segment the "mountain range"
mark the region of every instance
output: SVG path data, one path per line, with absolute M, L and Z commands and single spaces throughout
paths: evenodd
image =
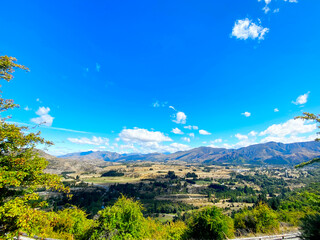
M 232 163 L 233 164 L 243 164 L 247 163 L 252 164 L 285 164 L 294 165 L 320 156 L 320 142 L 310 141 L 312 142 L 303 142 L 286 144 L 274 142 L 263 143 L 237 149 L 216 148 L 206 147 L 199 147 L 185 151 L 181 151 L 169 154 L 159 153 L 139 154 L 141 153 L 121 154 L 113 152 L 103 151 L 93 151 L 72 153 L 57 157 L 60 158 L 80 161 L 93 162 L 104 162 L 102 161 L 115 162 L 122 161 L 122 162 L 139 160 L 144 161 L 157 161 L 161 162 L 174 161 L 183 161 L 189 163 L 218 164 Z

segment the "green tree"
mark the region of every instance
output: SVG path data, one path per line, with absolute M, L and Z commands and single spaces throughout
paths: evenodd
M 294 119 L 301 119 L 314 121 L 318 124 L 317 128 L 320 128 L 320 114 L 314 114 L 306 112 L 305 113 L 304 111 L 303 116 L 299 116 Z M 318 162 L 320 162 L 320 158 L 315 158 L 311 160 L 300 164 L 294 167 L 298 168 L 301 168 L 308 165 Z M 320 138 L 316 138 L 315 141 L 320 141 Z M 320 132 L 317 133 L 319 136 Z
M 314 214 L 311 214 L 304 217 L 301 221 L 301 238 L 304 240 L 316 240 L 320 239 L 320 214 L 318 213 Z
M 233 237 L 234 228 L 233 225 L 233 220 L 229 217 L 223 214 L 221 210 L 215 206 L 211 207 L 208 207 L 194 213 L 192 217 L 189 219 L 188 226 L 187 234 L 186 239 L 209 239 L 222 240 L 227 238 Z
M 45 188 L 49 190 L 61 191 L 65 193 L 69 192 L 68 188 L 64 187 L 60 180 L 60 176 L 46 173 L 43 171 L 49 163 L 35 151 L 35 147 L 40 144 L 51 145 L 51 142 L 47 141 L 40 136 L 40 132 L 34 133 L 28 132 L 28 127 L 21 127 L 7 122 L 8 117 L 1 116 L 0 121 L 0 236 L 6 233 L 8 238 L 16 235 L 18 231 L 22 231 L 32 235 L 36 234 L 44 236 L 51 231 L 52 221 L 56 218 L 55 213 L 42 211 L 38 209 L 46 205 L 46 203 L 40 200 L 36 190 L 40 188 Z M 12 73 L 17 69 L 21 69 L 28 70 L 25 66 L 17 64 L 15 58 L 4 56 L 0 56 L 0 80 L 5 80 L 9 82 L 13 77 Z M 0 96 L 0 113 L 18 107 L 12 100 L 4 99 Z
M 239 231 L 246 233 L 246 232 L 263 233 L 277 232 L 279 229 L 279 223 L 277 215 L 273 210 L 269 208 L 266 204 L 260 203 L 258 206 L 251 210 L 245 209 L 243 210 L 239 213 L 235 214 L 234 220 L 235 226 L 235 228 Z
M 94 230 L 91 238 L 94 239 L 141 239 L 146 235 L 144 226 L 145 220 L 142 213 L 142 205 L 138 202 L 133 201 L 132 199 L 128 199 L 123 196 L 118 199 L 118 201 L 111 207 L 107 207 L 103 210 L 99 212 L 98 225 Z

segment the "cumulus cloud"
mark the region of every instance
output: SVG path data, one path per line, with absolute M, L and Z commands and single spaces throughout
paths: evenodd
M 174 130 L 173 128 L 171 132 L 173 132 L 175 134 L 184 134 L 180 129 L 176 128 L 174 128 Z
M 295 135 L 283 136 L 268 136 L 264 138 L 260 141 L 261 143 L 272 142 L 270 141 L 275 142 L 288 143 L 303 142 L 312 141 L 316 139 L 317 135 L 315 134 L 308 136 L 299 136 Z
M 286 122 L 281 124 L 275 124 L 269 127 L 264 131 L 262 131 L 259 135 L 265 137 L 259 142 L 263 143 L 272 141 L 277 142 L 288 143 L 299 142 L 312 141 L 317 137 L 315 132 L 317 128 L 316 123 L 311 123 L 308 121 L 301 119 L 291 119 Z
M 264 131 L 263 131 L 258 135 L 262 136 L 269 135 L 275 137 L 284 137 L 290 135 L 294 135 L 308 133 L 312 132 L 317 129 L 316 123 L 312 124 L 308 124 L 308 121 L 307 121 L 303 119 L 291 119 L 286 122 L 282 124 L 275 124 L 269 127 Z
M 294 101 L 291 102 L 296 105 L 301 105 L 307 103 L 309 94 L 310 94 L 310 91 L 302 95 L 298 96 L 298 98 Z
M 172 121 L 178 124 L 185 124 L 186 122 L 187 117 L 185 113 L 183 112 L 178 112 L 175 117 L 177 118 L 173 120 Z
M 23 109 L 26 111 L 28 111 L 33 110 L 27 106 Z
M 279 112 L 279 110 L 280 109 L 276 108 L 275 107 L 274 112 Z
M 244 140 L 248 139 L 248 136 L 237 133 L 237 134 L 234 136 L 240 140 Z
M 240 113 L 246 117 L 250 117 L 251 115 L 251 113 L 249 112 Z
M 248 136 L 249 134 L 249 136 L 253 136 L 253 137 L 257 135 L 258 133 L 256 131 L 253 131 L 249 132 Z
M 166 142 L 171 142 L 173 141 L 170 137 L 166 136 L 161 132 L 157 131 L 150 131 L 146 129 L 136 128 L 132 129 L 124 129 L 120 132 L 119 137 L 119 141 L 122 140 L 126 144 L 120 145 L 119 149 L 120 149 L 122 153 L 129 152 L 152 153 L 157 152 L 161 153 L 166 152 L 171 152 L 182 151 L 190 149 L 190 147 L 184 144 L 176 143 L 175 142 L 167 145 L 161 143 Z
M 232 36 L 242 40 L 247 40 L 248 38 L 252 39 L 256 39 L 263 40 L 265 35 L 265 34 L 269 32 L 269 29 L 267 28 L 261 27 L 263 26 L 258 25 L 247 18 L 244 19 L 236 21 L 232 30 Z
M 199 134 L 204 135 L 211 135 L 211 133 L 205 130 L 199 130 Z
M 42 124 L 49 127 L 52 125 L 54 117 L 53 118 L 50 114 L 49 116 L 50 108 L 48 107 L 39 107 L 39 108 L 36 112 L 37 115 L 39 115 L 39 117 L 30 119 L 32 120 L 30 121 L 37 124 Z
M 93 136 L 92 139 L 86 138 L 85 137 L 81 138 L 67 138 L 67 140 L 73 143 L 80 144 L 97 145 L 109 145 L 109 139 L 107 138 L 105 138 Z
M 148 131 L 147 129 L 143 129 L 135 127 L 134 129 L 123 129 L 119 135 L 120 139 L 126 142 L 157 142 L 174 141 L 169 137 L 165 136 L 162 132 L 156 131 Z
M 195 137 L 195 134 L 193 133 L 189 133 L 188 135 L 193 138 Z

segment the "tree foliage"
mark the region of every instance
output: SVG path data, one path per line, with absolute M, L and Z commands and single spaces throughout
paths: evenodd
M 97 226 L 92 231 L 91 239 L 116 239 L 114 240 L 123 239 L 181 239 L 185 231 L 186 227 L 183 222 L 170 223 L 166 225 L 164 225 L 150 218 L 144 218 L 142 211 L 143 207 L 140 203 L 132 199 L 121 196 L 113 206 L 107 207 L 103 210 L 99 212 L 99 217 L 97 221 Z
M 301 228 L 301 238 L 304 240 L 316 240 L 320 239 L 320 214 L 318 213 L 314 213 L 316 214 L 311 214 L 306 216 L 302 219 Z
M 20 127 L 15 124 L 8 123 L 6 117 L 1 117 L 0 120 L 0 234 L 14 235 L 19 231 L 24 231 L 33 234 L 41 234 L 42 230 L 38 227 L 50 220 L 53 213 L 47 213 L 37 209 L 45 206 L 47 204 L 39 200 L 39 196 L 34 192 L 40 188 L 45 188 L 51 190 L 61 191 L 66 193 L 70 190 L 64 186 L 57 175 L 48 174 L 43 171 L 49 163 L 35 151 L 35 147 L 40 144 L 50 145 L 52 143 L 47 141 L 40 136 L 40 132 L 35 133 L 29 132 L 27 127 Z M 3 56 L 0 59 L 0 80 L 10 81 L 13 77 L 12 73 L 17 69 L 23 69 L 28 70 L 25 66 L 17 64 L 15 58 Z M 0 113 L 18 106 L 11 100 L 3 99 L 0 95 Z
M 318 124 L 317 128 L 320 128 L 320 114 L 316 114 L 305 112 L 304 111 L 303 116 L 299 116 L 294 119 L 301 119 L 314 121 Z M 311 160 L 300 164 L 294 167 L 297 168 L 301 168 L 305 166 L 307 166 L 314 163 L 320 162 L 320 158 L 315 158 Z M 315 141 L 320 141 L 320 138 L 316 138 Z M 320 132 L 317 133 L 319 136 Z
M 253 232 L 256 233 L 264 233 L 277 232 L 279 229 L 279 223 L 278 218 L 276 213 L 265 204 L 260 203 L 258 206 L 251 210 L 245 209 L 235 215 L 234 219 L 235 227 L 237 230 L 243 233 Z
M 190 219 L 188 225 L 187 239 L 209 239 L 222 240 L 227 238 L 233 237 L 234 228 L 233 227 L 233 220 L 229 217 L 223 214 L 221 210 L 215 206 L 211 207 L 208 207 L 194 213 L 194 214 Z

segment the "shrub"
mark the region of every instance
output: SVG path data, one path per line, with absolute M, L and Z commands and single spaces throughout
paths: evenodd
M 229 217 L 223 214 L 221 210 L 215 206 L 213 207 L 208 207 L 202 210 L 195 213 L 190 219 L 188 225 L 188 229 L 186 234 L 187 239 L 211 239 L 220 240 L 228 238 L 233 237 L 233 230 L 234 232 L 233 224 L 233 220 Z
M 141 239 L 145 236 L 145 231 L 144 227 L 145 219 L 141 211 L 143 206 L 138 202 L 133 201 L 132 199 L 128 199 L 123 196 L 118 199 L 118 201 L 111 207 L 107 207 L 103 210 L 99 212 L 98 225 L 94 230 L 91 239 Z
M 307 215 L 303 218 L 301 220 L 301 238 L 305 240 L 316 240 L 320 239 L 320 214 L 318 213 L 314 214 Z
M 246 232 L 264 233 L 275 232 L 279 230 L 279 222 L 277 216 L 277 214 L 265 204 L 260 203 L 258 206 L 251 210 L 246 209 L 239 213 L 235 214 L 234 220 L 235 222 L 235 228 L 238 230 Z
M 101 175 L 101 177 L 111 177 L 124 176 L 124 173 L 113 170 L 109 170 L 111 171 L 106 172 Z

